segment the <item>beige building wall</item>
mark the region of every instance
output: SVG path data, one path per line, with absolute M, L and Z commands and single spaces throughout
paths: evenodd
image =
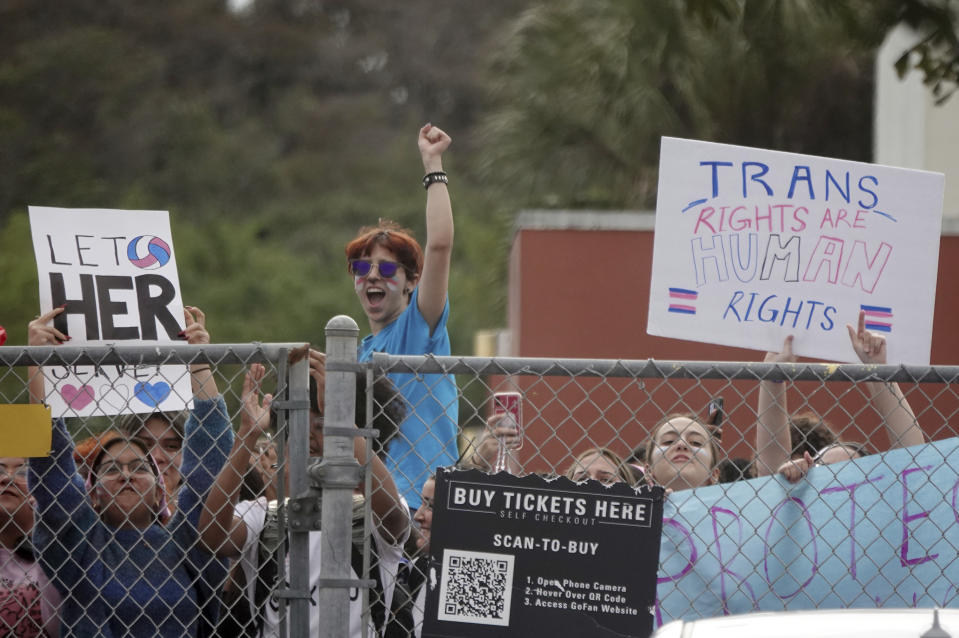
M 954 228 L 959 221 L 959 91 L 944 104 L 936 106 L 930 87 L 923 85 L 921 72 L 913 70 L 900 80 L 893 65 L 904 51 L 919 41 L 919 34 L 906 27 L 898 27 L 888 35 L 877 56 L 874 140 L 874 163 L 939 172 L 945 174 L 944 226 Z

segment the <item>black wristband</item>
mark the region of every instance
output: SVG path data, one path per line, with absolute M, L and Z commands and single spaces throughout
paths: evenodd
M 423 179 L 423 183 L 424 189 L 428 189 L 434 183 L 440 183 L 448 184 L 448 176 L 446 172 L 440 171 L 432 172 L 426 174 Z

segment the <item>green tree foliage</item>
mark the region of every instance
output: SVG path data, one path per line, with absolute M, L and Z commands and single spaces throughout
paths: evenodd
M 649 208 L 654 202 L 660 135 L 671 135 L 863 160 L 869 159 L 870 145 L 873 48 L 850 36 L 844 15 L 856 4 L 824 1 L 658 2 L 606 0 L 561 0 L 533 6 L 511 26 L 492 60 L 490 80 L 495 89 L 496 106 L 483 123 L 491 151 L 486 157 L 485 174 L 509 182 L 530 205 L 613 208 Z
M 474 330 L 502 323 L 508 209 L 470 178 L 471 127 L 482 95 L 476 61 L 490 31 L 522 3 L 513 1 L 485 8 L 463 0 L 406 6 L 368 1 L 257 0 L 238 12 L 217 0 L 175 0 L 131 3 L 119 0 L 13 0 L 0 4 L 0 252 L 5 291 L 2 317 L 14 343 L 25 343 L 25 323 L 37 313 L 36 274 L 26 215 L 26 205 L 170 210 L 184 300 L 206 309 L 214 338 L 219 341 L 322 340 L 326 320 L 337 314 L 351 314 L 367 329 L 346 268 L 343 247 L 359 227 L 390 216 L 423 236 L 422 168 L 416 146 L 416 130 L 427 120 L 443 126 L 455 139 L 447 163 L 452 182 L 458 236 L 451 285 L 454 350 L 469 354 Z
M 938 104 L 945 103 L 959 88 L 959 0 L 886 0 L 871 7 L 880 23 L 879 34 L 899 24 L 911 27 L 918 35 L 918 41 L 901 55 L 895 65 L 900 76 L 915 71 L 920 72 Z M 853 20 L 849 25 L 853 31 L 868 41 L 874 35 L 857 28 Z
M 956 0 L 787 0 L 687 0 L 683 2 L 650 2 L 643 0 L 559 0 L 535 3 L 503 32 L 488 69 L 495 104 L 483 119 L 484 154 L 481 168 L 486 178 L 507 184 L 520 204 L 539 207 L 650 208 L 655 202 L 659 141 L 662 134 L 868 161 L 871 155 L 873 72 L 875 53 L 889 29 L 902 22 L 919 30 L 921 41 L 899 61 L 900 72 L 918 66 L 936 96 L 946 97 L 959 81 L 959 48 L 956 44 L 957 6 Z
M 474 331 L 504 324 L 506 266 L 511 216 L 522 206 L 646 208 L 654 201 L 660 135 L 676 135 L 858 159 L 869 159 L 873 54 L 888 28 L 903 21 L 925 37 L 902 66 L 918 65 L 941 96 L 955 83 L 955 0 L 674 0 L 514 0 L 387 3 L 380 0 L 252 0 L 243 11 L 232 11 L 225 0 L 57 0 L 0 1 L 0 263 L 4 284 L 3 323 L 15 344 L 25 342 L 25 324 L 37 312 L 37 282 L 26 214 L 26 205 L 170 210 L 184 299 L 206 310 L 217 341 L 322 340 L 323 325 L 335 314 L 351 314 L 367 329 L 344 266 L 343 246 L 359 227 L 389 216 L 423 234 L 423 203 L 415 130 L 427 120 L 443 126 L 455 139 L 448 158 L 457 229 L 451 285 L 453 348 L 469 354 Z

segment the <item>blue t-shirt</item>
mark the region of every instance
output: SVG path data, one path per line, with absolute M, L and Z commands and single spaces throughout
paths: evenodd
M 390 442 L 386 463 L 401 495 L 405 497 L 411 508 L 418 508 L 421 501 L 420 490 L 427 478 L 437 467 L 451 465 L 456 461 L 458 454 L 457 442 L 458 394 L 453 376 L 440 374 L 420 375 L 405 373 L 391 373 L 390 377 L 408 403 L 408 415 L 401 425 L 399 434 Z M 447 326 L 450 305 L 448 299 L 441 316 L 431 336 L 429 326 L 418 307 L 418 289 L 415 288 L 409 305 L 400 316 L 376 334 L 365 337 L 359 346 L 358 357 L 359 361 L 368 361 L 374 352 L 382 352 L 394 355 L 429 355 L 448 356 L 451 350 Z

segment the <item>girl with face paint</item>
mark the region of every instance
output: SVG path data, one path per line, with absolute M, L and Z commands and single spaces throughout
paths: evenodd
M 448 285 L 454 233 L 452 209 L 442 157 L 452 140 L 441 128 L 428 124 L 420 129 L 417 141 L 425 174 L 423 184 L 426 189 L 425 250 L 417 242 L 410 231 L 389 220 L 380 220 L 377 225 L 361 228 L 357 236 L 345 248 L 348 269 L 359 301 L 368 319 L 371 332 L 359 345 L 358 360 L 367 362 L 376 351 L 397 355 L 451 355 L 447 325 L 449 317 Z M 428 476 L 438 467 L 454 464 L 459 456 L 457 447 L 458 393 L 452 375 L 390 374 L 412 410 L 400 427 L 400 434 L 390 443 L 386 465 L 395 478 L 399 491 L 414 509 L 420 504 L 420 489 Z
M 654 428 L 646 447 L 646 460 L 645 476 L 655 484 L 674 491 L 711 485 L 718 482 L 719 470 L 718 464 L 722 457 L 720 449 L 711 429 L 690 415 L 673 415 L 667 417 Z
M 223 399 L 218 393 L 209 365 L 191 365 L 194 406 L 186 424 L 182 468 L 185 487 L 180 490 L 177 514 L 164 526 L 162 522 L 166 511 L 163 478 L 145 442 L 124 436 L 106 441 L 90 466 L 89 491 L 75 464 L 73 443 L 61 418 L 54 421 L 50 456 L 31 458 L 29 480 L 40 518 L 34 538 L 41 564 L 63 598 L 60 613 L 62 635 L 88 636 L 186 636 L 209 635 L 219 606 L 215 591 L 226 576 L 226 564 L 199 550 L 197 529 L 202 495 L 208 491 L 232 444 L 232 431 Z M 57 308 L 29 323 L 29 345 L 60 344 L 69 338 L 49 324 L 63 309 Z M 193 343 L 209 343 L 204 316 L 199 309 L 187 307 L 185 336 Z M 44 390 L 39 370 L 30 369 L 31 402 L 41 402 Z

